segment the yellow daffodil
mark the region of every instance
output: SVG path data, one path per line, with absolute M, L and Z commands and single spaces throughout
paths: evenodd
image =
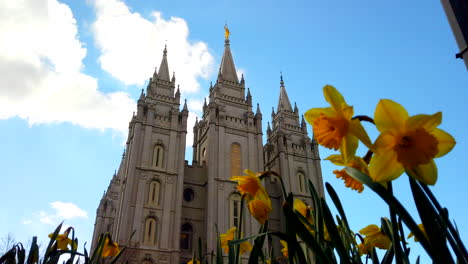
M 280 240 L 280 242 L 283 247 L 283 249 L 281 249 L 282 254 L 283 254 L 287 259 L 289 255 L 288 253 L 288 249 L 287 242 L 283 240 Z
M 236 227 L 232 227 L 225 233 L 220 235 L 220 242 L 221 246 L 225 251 L 227 254 L 229 251 L 229 247 L 228 242 L 232 240 L 234 240 L 234 236 L 236 232 L 237 228 Z M 240 253 L 241 255 L 245 253 L 246 252 L 250 252 L 252 249 L 253 248 L 250 242 L 249 241 L 245 241 L 240 244 Z
M 120 252 L 119 246 L 118 243 L 112 241 L 108 235 L 105 240 L 101 254 L 102 259 L 103 258 L 111 256 L 117 256 Z
M 234 235 L 236 231 L 236 227 L 232 227 L 225 233 L 220 235 L 220 240 L 221 246 L 225 251 L 227 253 L 229 252 L 229 248 L 228 243 L 229 241 L 234 240 Z
M 295 199 L 293 203 L 293 208 L 297 211 L 312 224 L 313 224 L 313 220 L 311 212 L 311 208 L 304 203 L 301 199 Z
M 364 254 L 368 255 L 369 253 L 369 249 L 364 243 L 360 243 L 358 246 L 358 251 L 360 256 L 364 255 Z
M 425 230 L 425 228 L 423 224 L 419 224 L 418 226 L 420 230 L 421 230 L 423 234 L 426 238 L 426 239 L 428 238 L 427 234 Z M 411 232 L 411 234 L 410 232 L 407 238 L 408 238 L 408 239 L 414 236 L 415 235 Z M 414 237 L 414 241 L 417 242 L 420 240 L 416 238 L 418 237 Z
M 262 186 L 258 177 L 261 174 L 257 174 L 252 171 L 248 170 L 243 170 L 246 175 L 240 176 L 233 176 L 230 180 L 239 182 L 238 183 L 238 187 L 237 187 L 239 191 L 242 195 L 246 193 L 250 194 L 252 197 L 256 195 L 256 193 L 260 190 L 265 188 Z
M 245 241 L 240 244 L 240 255 L 242 255 L 246 252 L 248 252 L 252 251 L 253 247 L 249 241 Z
M 305 218 L 306 218 L 310 225 L 314 225 L 314 219 L 312 218 L 311 209 L 310 207 L 306 205 L 303 201 L 299 199 L 295 199 L 293 203 L 293 208 L 298 212 Z M 310 232 L 311 232 L 314 236 L 315 232 L 309 225 L 305 224 L 305 225 Z
M 57 249 L 63 250 L 67 250 L 68 249 L 68 245 L 70 245 L 72 244 L 72 240 L 69 238 L 68 237 L 70 230 L 70 228 L 67 228 L 63 234 L 58 234 L 56 238 L 55 239 L 57 243 Z M 53 234 L 54 233 L 52 233 L 47 236 L 50 238 L 52 238 Z M 76 243 L 73 244 L 76 246 Z
M 336 150 L 340 149 L 345 161 L 346 162 L 354 156 L 358 145 L 358 140 L 361 140 L 366 146 L 370 148 L 372 144 L 366 132 L 358 119 L 352 119 L 354 112 L 352 106 L 347 105 L 342 95 L 333 86 L 327 85 L 323 88 L 324 98 L 330 103 L 331 107 L 309 109 L 305 114 L 305 119 L 312 125 L 314 136 L 318 144 L 328 148 Z
M 432 115 L 425 115 L 421 114 L 410 117 L 406 110 L 399 104 L 388 99 L 384 99 L 379 102 L 376 108 L 374 118 L 376 126 L 380 133 L 373 146 L 374 154 L 369 164 L 370 177 L 377 182 L 386 182 L 397 179 L 405 170 L 414 178 L 426 184 L 435 185 L 437 178 L 437 168 L 433 159 L 440 157 L 448 153 L 455 146 L 455 141 L 453 136 L 436 127 L 442 122 L 442 114 L 439 112 Z
M 266 259 L 266 264 L 271 264 L 271 260 L 269 258 L 267 261 Z
M 371 224 L 361 230 L 358 232 L 366 237 L 364 237 L 364 241 L 365 247 L 366 245 L 369 250 L 369 248 L 376 247 L 382 249 L 389 249 L 391 244 L 391 241 L 389 237 L 376 225 Z
M 200 261 L 198 260 L 192 261 L 194 260 L 190 260 L 187 264 L 200 264 Z
M 261 173 L 255 173 L 249 170 L 244 170 L 245 176 L 235 176 L 230 179 L 238 182 L 238 187 L 239 192 L 243 195 L 248 194 L 246 198 L 248 202 L 247 205 L 248 209 L 251 214 L 260 224 L 264 224 L 268 218 L 268 214 L 272 211 L 271 201 L 265 189 L 261 183 L 258 177 Z
M 368 165 L 366 163 L 362 158 L 356 156 L 350 159 L 348 162 L 344 162 L 344 159 L 342 155 L 332 155 L 326 158 L 326 159 L 331 161 L 334 164 L 340 166 L 347 166 L 352 167 L 362 172 L 367 175 L 369 175 Z M 364 189 L 364 185 L 359 181 L 350 176 L 344 169 L 340 170 L 334 170 L 333 172 L 337 178 L 341 178 L 345 181 L 345 186 L 361 193 Z
M 267 195 L 266 196 L 262 195 L 263 196 L 257 196 L 253 199 L 249 201 L 247 205 L 248 209 L 251 214 L 259 223 L 263 225 L 266 221 L 268 218 L 269 213 L 272 211 L 271 201 Z

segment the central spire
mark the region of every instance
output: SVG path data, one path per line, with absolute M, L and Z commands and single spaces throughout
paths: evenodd
M 280 93 L 277 110 L 278 112 L 282 109 L 292 112 L 292 109 L 291 104 L 286 91 L 284 84 L 282 73 L 281 72 L 280 81 Z
M 158 74 L 158 78 L 162 80 L 169 81 L 170 81 L 169 71 L 167 59 L 167 46 L 166 44 L 163 52 L 163 56 L 159 70 Z
M 224 28 L 225 30 L 225 46 L 224 53 L 222 58 L 220 67 L 219 72 L 224 80 L 226 80 L 238 83 L 238 79 L 237 74 L 233 60 L 230 48 L 230 42 L 229 38 L 230 32 L 226 24 Z

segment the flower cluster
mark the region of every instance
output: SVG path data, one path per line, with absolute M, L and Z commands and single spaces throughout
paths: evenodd
M 380 100 L 376 107 L 373 121 L 370 117 L 360 116 L 353 117 L 353 107 L 348 105 L 337 89 L 327 84 L 323 89 L 325 99 L 329 102 L 331 107 L 310 109 L 305 114 L 305 118 L 313 127 L 315 140 L 324 147 L 340 151 L 339 155 L 332 155 L 326 159 L 337 165 L 352 167 L 371 177 L 373 181 L 383 183 L 391 181 L 397 178 L 405 171 L 412 177 L 425 184 L 434 185 L 437 180 L 437 168 L 433 160 L 446 154 L 455 146 L 455 141 L 451 135 L 438 128 L 442 120 L 442 116 L 440 112 L 430 115 L 423 114 L 412 116 L 399 104 L 389 99 Z M 344 180 L 346 186 L 361 193 L 364 187 L 360 182 L 349 175 L 343 170 L 335 170 L 336 177 Z M 374 122 L 377 129 L 380 133 L 376 140 L 372 143 L 362 125 L 360 119 Z M 372 155 L 369 161 L 356 156 L 356 152 L 359 140 L 367 147 Z
M 271 201 L 265 189 L 261 183 L 258 176 L 262 175 L 259 173 L 255 173 L 249 170 L 245 170 L 244 173 L 247 175 L 241 176 L 235 176 L 230 179 L 238 182 L 238 191 L 248 200 L 247 206 L 252 216 L 261 224 L 265 224 L 269 214 L 272 210 Z
M 360 255 L 367 254 L 375 247 L 382 249 L 388 250 L 391 245 L 391 241 L 388 235 L 383 232 L 383 230 L 376 225 L 372 224 L 364 228 L 359 231 L 360 234 L 365 236 L 363 242 L 358 245 Z

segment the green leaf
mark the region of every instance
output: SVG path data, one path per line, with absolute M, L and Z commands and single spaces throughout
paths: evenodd
M 296 234 L 308 247 L 312 249 L 318 260 L 317 264 L 318 263 L 333 263 L 331 259 L 325 254 L 322 248 L 315 239 L 315 238 L 303 224 L 296 215 L 293 211 L 290 205 L 287 202 L 283 207 L 283 211 L 285 215 L 286 229 L 287 227 L 288 234 L 282 234 L 285 236 L 282 239 L 288 242 L 288 250 L 290 246 L 298 247 L 299 246 L 295 238 Z M 276 232 L 271 234 L 279 236 Z M 294 253 L 290 252 L 290 256 Z M 305 263 L 304 261 L 299 263 Z
M 30 249 L 28 256 L 27 263 L 29 264 L 38 263 L 39 259 L 39 248 L 37 244 L 37 238 L 38 237 L 34 236 L 33 237 Z M 24 259 L 23 257 L 23 261 L 19 261 L 19 263 L 23 263 Z
M 63 222 L 59 224 L 53 233 L 51 238 L 50 239 L 49 243 L 45 251 L 44 260 L 44 262 L 47 262 L 49 255 L 53 249 L 52 246 L 53 246 L 60 231 L 62 226 Z
M 223 264 L 223 260 L 222 249 L 220 240 L 220 236 L 217 224 L 215 224 L 215 226 L 217 237 L 217 245 L 216 252 L 217 250 L 216 259 L 216 264 Z
M 421 219 L 432 246 L 435 258 L 432 259 L 438 263 L 452 263 L 454 262 L 450 253 L 447 247 L 446 240 L 445 232 L 443 230 L 447 230 L 447 226 L 443 226 L 443 224 L 438 221 L 438 214 L 433 206 L 418 184 L 412 177 L 408 177 L 416 206 Z M 416 236 L 422 234 L 422 231 L 418 234 L 411 230 L 416 237 L 420 241 L 427 238 L 423 235 L 420 237 Z
M 339 214 L 343 220 L 345 225 L 348 230 L 350 230 L 347 218 L 345 212 L 343 208 L 340 200 L 337 194 L 331 185 L 330 185 L 327 181 L 326 186 L 327 191 L 335 206 L 338 211 Z
M 412 231 L 414 230 L 413 234 L 420 233 L 417 235 L 422 236 L 422 233 L 419 229 L 415 221 L 408 212 L 395 197 L 384 188 L 381 184 L 373 182 L 371 178 L 367 175 L 363 173 L 358 170 L 351 167 L 346 167 L 345 170 L 350 176 L 358 180 L 367 186 L 371 189 L 385 201 L 390 207 L 394 209 L 397 215 L 399 215 L 408 228 Z M 432 251 L 431 245 L 425 240 L 421 240 L 421 244 L 431 258 L 434 258 Z
M 268 225 L 268 221 L 266 221 L 266 223 L 260 227 L 259 234 L 265 234 L 265 235 L 257 237 L 254 241 L 254 243 L 252 251 L 250 254 L 248 262 L 250 264 L 258 264 L 258 258 L 261 257 L 264 262 L 265 260 L 262 250 L 265 238 L 267 233 L 266 233 Z
M 332 244 L 334 245 L 340 258 L 340 262 L 343 263 L 350 263 L 349 256 L 348 252 L 346 250 L 338 230 L 336 226 L 336 224 L 333 219 L 333 217 L 324 198 L 321 198 L 321 205 L 322 205 L 324 221 L 331 239 Z

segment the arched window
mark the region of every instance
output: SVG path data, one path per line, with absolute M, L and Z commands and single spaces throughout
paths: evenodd
M 237 176 L 242 174 L 241 155 L 241 147 L 238 143 L 235 143 L 231 144 L 231 176 Z
M 241 202 L 241 197 L 239 194 L 235 193 L 230 196 L 229 201 L 229 226 L 231 227 L 236 226 L 237 228 L 240 222 Z
M 305 176 L 303 172 L 298 172 L 297 175 L 298 184 L 298 188 L 300 193 L 304 193 L 306 192 L 306 188 L 305 185 L 306 187 L 305 183 L 306 184 L 305 180 Z
M 151 182 L 149 186 L 148 199 L 148 204 L 151 205 L 155 206 L 159 204 L 160 186 L 160 182 L 155 180 Z
M 146 245 L 155 245 L 156 243 L 156 223 L 157 225 L 156 219 L 152 218 L 149 218 L 146 220 L 144 234 L 144 239 L 143 243 Z
M 159 145 L 156 145 L 154 148 L 153 155 L 152 166 L 158 168 L 163 168 L 164 150 L 163 146 Z
M 142 264 L 153 264 L 152 260 L 148 259 L 146 259 L 142 261 Z
M 192 239 L 193 229 L 191 225 L 187 223 L 183 225 L 182 225 L 181 229 L 180 238 L 180 249 L 185 250 L 191 250 L 192 246 Z

